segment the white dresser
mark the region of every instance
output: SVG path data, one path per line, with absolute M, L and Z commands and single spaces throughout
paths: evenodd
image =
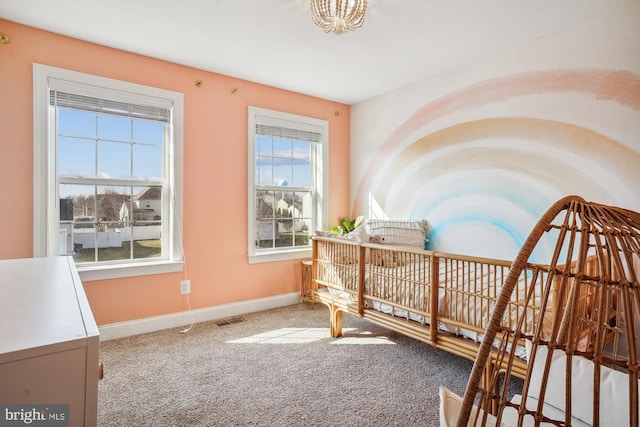
M 69 426 L 95 426 L 97 422 L 97 408 L 99 365 L 99 333 L 72 257 L 55 257 L 11 260 L 0 260 L 0 404 L 69 405 Z

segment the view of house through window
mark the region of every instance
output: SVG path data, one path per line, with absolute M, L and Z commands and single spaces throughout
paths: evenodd
M 313 143 L 279 136 L 259 134 L 256 137 L 256 168 L 255 172 L 256 188 L 256 249 L 269 248 L 309 246 L 309 232 L 312 228 L 313 206 L 313 196 L 311 168 L 311 160 L 314 149 Z
M 104 100 L 78 96 L 53 90 L 50 103 L 55 110 L 56 124 L 55 128 L 58 190 L 60 209 L 59 224 L 60 254 L 71 254 L 78 264 L 160 257 L 162 253 L 163 189 L 163 155 L 165 140 L 168 133 L 169 111 L 154 111 L 153 117 L 141 106 L 111 102 L 107 106 Z
M 256 255 L 297 249 L 306 250 L 310 248 L 310 236 L 317 227 L 319 216 L 318 202 L 322 187 L 319 183 L 323 177 L 317 166 L 321 164 L 326 127 L 322 121 L 313 119 L 262 110 L 249 116 L 254 120 L 250 124 L 253 137 L 250 153 L 253 153 L 254 165 L 251 178 L 254 184 L 252 189 L 253 199 L 253 215 L 250 226 L 250 234 L 253 238 L 251 252 Z
M 180 271 L 183 265 L 182 235 L 183 125 L 184 97 L 181 93 L 34 63 L 33 71 L 34 93 L 34 203 L 33 216 L 34 256 L 73 256 L 82 280 L 96 280 Z

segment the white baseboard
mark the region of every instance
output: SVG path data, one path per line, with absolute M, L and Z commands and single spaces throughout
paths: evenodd
M 300 293 L 296 292 L 276 296 L 192 310 L 165 315 L 103 325 L 99 327 L 101 341 L 103 341 L 166 329 L 190 325 L 192 321 L 196 323 L 226 318 L 295 304 L 301 302 Z

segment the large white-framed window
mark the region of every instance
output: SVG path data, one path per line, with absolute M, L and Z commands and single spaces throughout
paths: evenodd
M 311 236 L 314 230 L 326 229 L 326 195 L 328 179 L 328 121 L 256 107 L 248 107 L 248 156 L 249 160 L 248 223 L 248 254 L 250 263 L 274 261 L 307 257 L 311 254 Z
M 82 280 L 93 280 L 181 271 L 183 262 L 182 233 L 183 94 L 170 91 L 34 63 L 33 68 L 34 108 L 34 251 L 34 257 L 73 255 Z

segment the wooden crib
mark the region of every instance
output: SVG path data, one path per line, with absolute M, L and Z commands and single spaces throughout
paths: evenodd
M 313 241 L 313 257 L 311 289 L 306 299 L 328 305 L 330 312 L 330 328 L 332 337 L 341 337 L 343 313 L 359 316 L 377 324 L 456 355 L 474 360 L 493 311 L 495 303 L 508 274 L 511 265 L 510 261 L 450 254 L 394 245 L 352 241 L 335 237 L 314 236 Z M 526 292 L 533 289 L 535 293 L 533 300 L 541 298 L 548 271 L 543 265 L 527 264 L 521 274 L 503 317 L 503 326 L 512 331 L 519 316 L 525 313 L 524 330 L 532 332 L 539 318 L 551 318 L 559 304 L 549 304 L 544 313 L 530 298 L 525 306 Z M 519 342 L 522 348 L 512 368 L 511 374 L 522 379 L 526 372 L 524 342 Z

